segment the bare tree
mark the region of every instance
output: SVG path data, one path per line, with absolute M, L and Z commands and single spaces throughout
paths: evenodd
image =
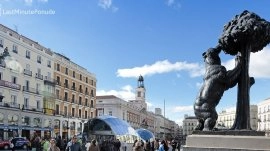
M 249 77 L 249 70 L 250 52 L 256 52 L 262 50 L 270 41 L 270 23 L 267 21 L 261 18 L 256 14 L 245 10 L 239 15 L 237 15 L 227 24 L 224 27 L 223 33 L 219 39 L 219 45 L 223 50 L 227 54 L 234 55 L 238 54 L 242 56 L 242 68 L 241 74 L 239 78 L 238 85 L 238 91 L 236 113 L 235 120 L 233 125 L 231 129 L 237 130 L 244 129 L 251 130 L 250 121 L 250 86 L 255 82 L 254 79 Z

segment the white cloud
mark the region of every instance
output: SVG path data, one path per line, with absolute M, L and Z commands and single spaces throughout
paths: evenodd
M 25 4 L 28 5 L 32 5 L 33 0 L 24 0 Z
M 120 90 L 107 90 L 109 91 L 103 90 L 97 90 L 97 92 L 96 92 L 98 96 L 105 95 L 114 95 L 122 99 L 127 101 L 130 100 L 134 100 L 135 98 L 135 93 L 133 92 L 133 88 L 129 85 L 125 85 L 127 86 L 123 86 Z
M 180 119 L 176 119 L 175 122 L 177 124 L 180 126 L 184 125 L 183 124 L 183 120 L 185 119 L 182 118 L 178 118 Z
M 172 111 L 173 113 L 180 112 L 186 112 L 193 111 L 193 106 L 192 105 L 190 106 L 177 106 L 173 107 Z
M 112 4 L 112 0 L 99 0 L 98 5 L 104 9 L 109 9 L 110 8 Z
M 264 49 L 260 51 L 255 53 L 251 53 L 250 62 L 250 71 L 249 69 L 250 76 L 252 76 L 256 78 L 270 78 L 270 70 L 269 66 L 270 54 L 270 47 L 265 47 Z M 232 59 L 227 61 L 223 63 L 222 63 L 227 69 L 228 70 L 233 69 L 235 65 L 235 63 L 234 59 Z
M 117 76 L 120 77 L 133 77 L 137 78 L 139 75 L 146 76 L 146 75 L 150 76 L 155 74 L 159 74 L 171 72 L 176 71 L 188 71 L 191 77 L 194 77 L 202 75 L 204 71 L 200 65 L 196 63 L 178 62 L 172 63 L 167 60 L 162 60 L 164 61 L 158 61 L 151 65 L 145 65 L 140 67 L 136 67 L 128 69 L 118 69 L 117 72 Z

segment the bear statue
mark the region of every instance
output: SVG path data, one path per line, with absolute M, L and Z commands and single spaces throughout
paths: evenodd
M 218 116 L 216 111 L 216 107 L 218 104 L 225 90 L 233 87 L 237 84 L 239 76 L 241 72 L 241 56 L 237 55 L 235 59 L 235 68 L 231 70 L 227 71 L 225 67 L 221 65 L 221 61 L 219 55 L 221 51 L 220 46 L 215 48 L 210 48 L 205 52 L 203 54 L 205 65 L 205 73 L 202 86 L 196 99 L 194 105 L 194 111 L 195 115 L 199 122 L 195 130 L 209 131 L 214 129 Z

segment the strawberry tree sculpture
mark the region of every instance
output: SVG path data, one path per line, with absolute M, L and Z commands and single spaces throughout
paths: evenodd
M 261 18 L 256 14 L 245 10 L 240 15 L 236 15 L 231 21 L 227 23 L 224 27 L 223 33 L 219 39 L 219 47 L 226 53 L 232 55 L 240 55 L 242 60 L 241 73 L 238 82 L 238 87 L 237 102 L 235 120 L 233 125 L 231 129 L 234 130 L 245 130 L 243 129 L 249 130 L 251 129 L 250 122 L 250 86 L 255 82 L 254 78 L 249 78 L 249 70 L 250 54 L 251 52 L 255 53 L 263 49 L 270 41 L 270 23 L 267 21 Z

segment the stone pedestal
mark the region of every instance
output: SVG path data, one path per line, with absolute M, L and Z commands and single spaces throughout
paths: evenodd
M 270 151 L 270 138 L 265 136 L 249 136 L 229 135 L 210 135 L 192 134 L 194 135 L 189 135 L 186 140 L 186 144 L 183 149 L 183 151 Z

